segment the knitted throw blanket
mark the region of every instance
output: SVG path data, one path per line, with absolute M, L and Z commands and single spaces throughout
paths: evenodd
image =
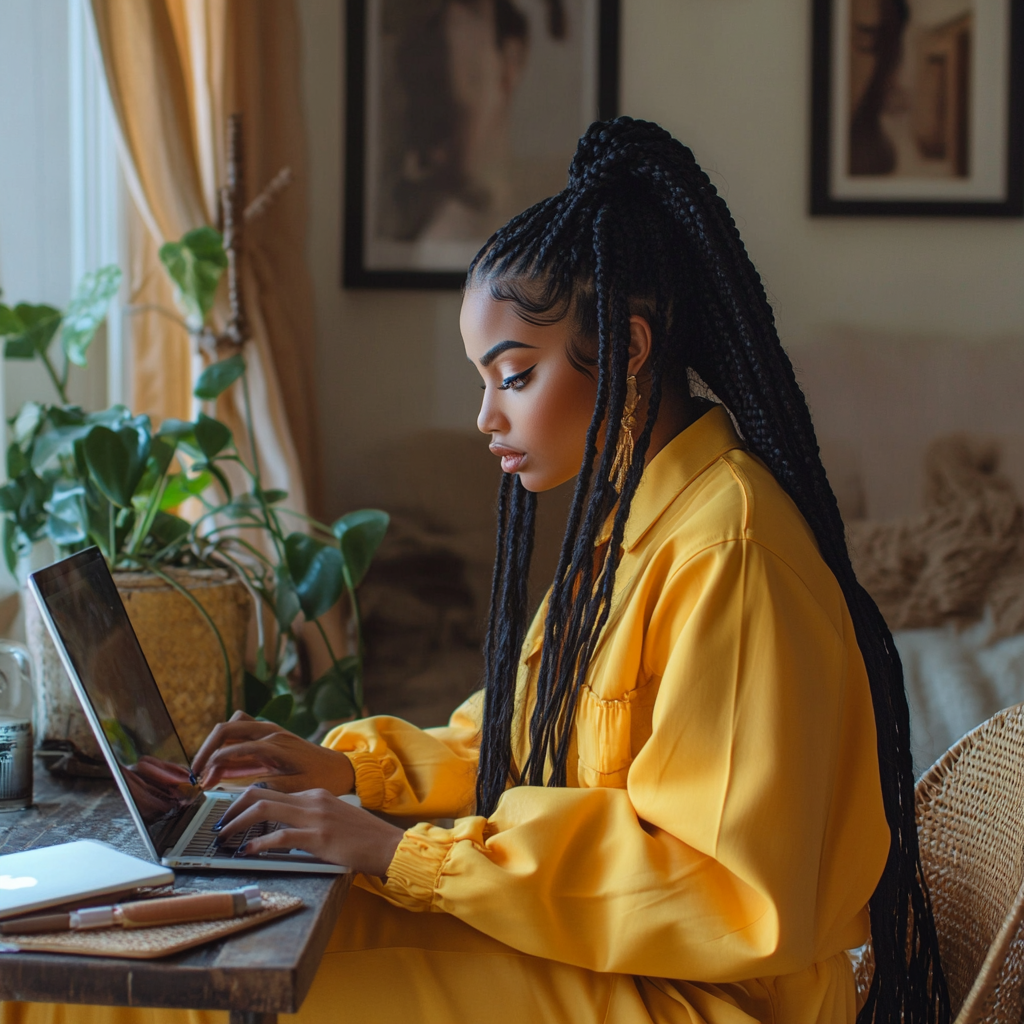
M 847 524 L 850 553 L 859 580 L 877 602 L 891 630 L 936 627 L 950 621 L 964 622 L 979 619 L 988 605 L 991 609 L 995 626 L 992 640 L 1024 632 L 1024 512 L 1011 484 L 999 471 L 999 446 L 962 434 L 935 440 L 926 456 L 925 510 L 919 514 L 885 522 L 857 521 Z

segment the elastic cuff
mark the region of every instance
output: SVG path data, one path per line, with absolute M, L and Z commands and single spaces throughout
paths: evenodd
M 382 810 L 397 796 L 400 784 L 389 781 L 395 772 L 395 765 L 388 759 L 382 760 L 370 753 L 363 751 L 344 751 L 353 766 L 355 777 L 355 790 L 363 807 L 372 810 Z
M 384 891 L 390 901 L 403 908 L 415 911 L 429 910 L 432 905 L 439 875 L 445 860 L 455 840 L 452 831 L 426 823 L 421 823 L 406 831 L 397 848 L 387 873 L 387 880 Z

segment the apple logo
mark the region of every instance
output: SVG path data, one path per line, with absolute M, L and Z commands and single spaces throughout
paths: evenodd
M 37 879 L 30 876 L 25 876 L 15 877 L 8 874 L 0 875 L 0 890 L 12 890 L 30 887 L 37 885 Z

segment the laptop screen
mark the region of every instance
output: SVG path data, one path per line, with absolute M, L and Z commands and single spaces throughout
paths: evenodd
M 31 575 L 98 720 L 134 802 L 156 848 L 161 855 L 176 838 L 192 808 L 202 800 L 202 790 L 192 782 L 189 761 L 130 622 L 110 572 L 99 550 L 93 547 Z

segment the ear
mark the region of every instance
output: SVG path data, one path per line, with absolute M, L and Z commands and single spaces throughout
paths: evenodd
M 642 368 L 646 365 L 652 350 L 652 333 L 648 321 L 642 317 L 634 315 L 630 317 L 629 375 L 638 376 Z

